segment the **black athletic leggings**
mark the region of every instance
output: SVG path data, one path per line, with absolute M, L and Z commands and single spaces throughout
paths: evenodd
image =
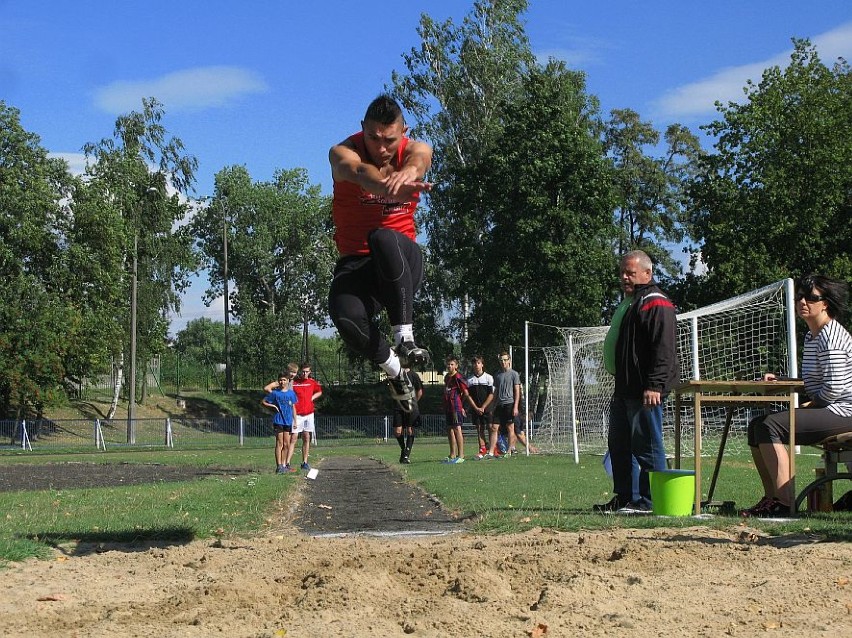
M 377 364 L 384 363 L 390 355 L 390 347 L 378 328 L 378 314 L 383 308 L 387 309 L 389 319 L 392 325 L 412 323 L 414 296 L 423 279 L 423 260 L 421 248 L 404 234 L 388 229 L 378 229 L 371 232 L 368 238 L 370 254 L 365 256 L 347 256 L 339 260 L 335 268 L 329 296 L 329 307 L 331 318 L 344 341 L 357 352 Z

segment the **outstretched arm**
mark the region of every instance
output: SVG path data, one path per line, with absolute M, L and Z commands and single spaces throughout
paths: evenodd
M 402 165 L 399 170 L 394 172 L 385 179 L 389 195 L 398 195 L 411 185 L 416 185 L 417 190 L 429 190 L 432 185 L 423 181 L 431 165 L 432 157 L 432 150 L 430 146 L 422 142 L 411 140 L 406 147 Z
M 332 169 L 333 179 L 340 181 L 348 181 L 357 184 L 366 191 L 375 195 L 387 195 L 411 200 L 417 192 L 430 190 L 432 185 L 422 180 L 431 165 L 432 150 L 428 145 L 422 142 L 411 141 L 406 148 L 402 166 L 387 177 L 374 165 L 363 160 L 347 140 L 332 147 L 329 152 L 329 159 Z

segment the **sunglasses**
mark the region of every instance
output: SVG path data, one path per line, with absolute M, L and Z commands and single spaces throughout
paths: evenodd
M 813 303 L 826 300 L 823 295 L 817 295 L 810 292 L 798 292 L 795 297 L 796 301 L 801 301 L 803 298 L 806 302 Z
M 510 361 L 510 358 L 506 357 L 499 357 L 499 360 L 502 361 Z

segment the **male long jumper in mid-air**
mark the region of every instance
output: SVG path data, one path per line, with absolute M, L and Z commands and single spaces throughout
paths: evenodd
M 394 99 L 381 94 L 368 107 L 359 131 L 332 147 L 329 154 L 333 180 L 332 214 L 335 227 L 334 237 L 340 256 L 335 268 L 329 296 L 329 306 L 331 317 L 343 340 L 352 348 L 378 365 L 388 376 L 391 395 L 404 411 L 413 411 L 416 401 L 414 389 L 401 368 L 408 365 L 424 365 L 429 359 L 429 353 L 414 344 L 413 323 L 414 296 L 423 280 L 423 254 L 417 243 L 414 216 L 421 192 L 432 188 L 424 179 L 432 160 L 432 150 L 428 144 L 410 139 L 401 109 Z M 394 347 L 382 336 L 376 317 L 385 308 L 394 333 Z

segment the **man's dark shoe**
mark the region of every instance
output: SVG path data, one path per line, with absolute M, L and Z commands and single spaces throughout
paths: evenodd
M 777 498 L 764 497 L 757 505 L 741 512 L 741 515 L 748 517 L 763 518 L 782 518 L 790 515 L 790 506 L 783 503 Z
M 400 372 L 400 375 L 388 381 L 391 396 L 398 405 L 402 411 L 410 413 L 416 409 L 417 405 L 414 388 L 407 376 L 404 372 Z
M 740 515 L 744 517 L 753 517 L 763 512 L 767 507 L 773 503 L 774 499 L 773 497 L 763 496 L 758 503 L 751 507 L 740 511 Z
M 396 346 L 395 351 L 400 360 L 401 364 L 406 367 L 417 366 L 421 366 L 427 364 L 430 359 L 430 355 L 428 351 L 415 345 L 413 341 L 405 341 Z
M 410 452 L 411 451 L 407 450 L 401 455 L 400 459 L 400 463 L 405 464 L 409 464 L 411 463 L 410 458 Z
M 597 504 L 593 505 L 593 511 L 599 513 L 613 513 L 626 506 L 630 503 L 629 499 L 625 499 L 617 495 L 614 495 L 611 500 L 604 504 Z
M 636 515 L 647 515 L 652 514 L 652 505 L 643 499 L 637 501 L 633 501 L 615 511 L 617 514 Z

